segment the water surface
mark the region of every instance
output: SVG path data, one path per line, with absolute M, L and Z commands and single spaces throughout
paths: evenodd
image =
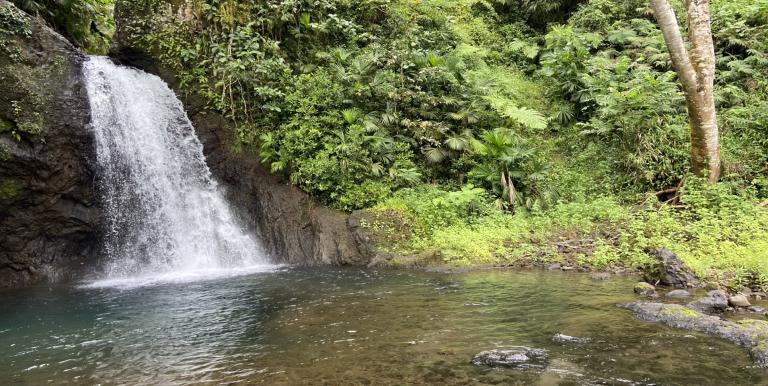
M 768 373 L 753 367 L 746 353 L 729 342 L 637 320 L 616 305 L 633 299 L 631 278 L 597 283 L 585 275 L 543 272 L 481 272 L 453 274 L 347 269 L 283 269 L 273 272 L 194 283 L 171 283 L 129 288 L 52 287 L 0 292 L 0 379 L 9 385 L 80 384 L 168 385 L 181 384 L 354 385 L 404 385 L 408 384 L 483 385 L 533 384 L 538 385 L 745 385 L 768 384 Z M 551 360 L 547 370 L 497 369 L 473 366 L 468 362 L 478 351 L 513 346 L 525 346 L 548 349 Z M 554 333 L 593 338 L 589 344 L 580 345 L 552 343 Z

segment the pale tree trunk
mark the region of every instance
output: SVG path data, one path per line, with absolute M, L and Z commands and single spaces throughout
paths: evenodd
M 509 199 L 510 207 L 514 213 L 514 208 L 517 197 L 517 193 L 510 175 L 507 169 L 501 172 L 501 181 L 503 190 L 507 191 Z
M 698 175 L 707 175 L 710 184 L 720 179 L 721 167 L 720 148 L 714 94 L 715 54 L 711 28 L 709 0 L 684 0 L 688 29 L 688 36 L 691 47 L 691 54 L 686 48 L 675 13 L 668 0 L 651 0 L 651 5 L 667 45 L 673 65 L 678 75 L 686 97 L 691 133 L 691 158 L 693 172 Z

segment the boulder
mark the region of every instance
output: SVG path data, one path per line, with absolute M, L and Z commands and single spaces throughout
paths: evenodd
M 751 306 L 751 304 L 745 295 L 741 294 L 736 294 L 738 295 L 731 296 L 728 300 L 728 302 L 731 306 L 736 307 L 747 307 Z
M 766 310 L 764 307 L 756 306 L 750 306 L 749 308 L 748 306 L 748 311 L 755 313 L 764 314 L 765 314 Z
M 728 298 L 726 292 L 719 290 L 712 290 L 714 291 L 709 291 L 705 297 L 697 300 L 688 304 L 688 307 L 706 313 L 716 313 L 725 311 L 728 307 Z
M 591 274 L 591 279 L 597 281 L 603 281 L 608 280 L 611 278 L 611 274 L 603 272 L 599 273 L 596 273 L 592 275 Z
M 655 290 L 656 291 L 654 286 L 648 283 L 644 282 L 638 282 L 634 287 L 634 292 L 639 295 L 647 296 L 655 294 Z
M 514 347 L 505 349 L 496 349 L 482 352 L 474 356 L 471 363 L 478 365 L 497 367 L 509 367 L 523 369 L 543 369 L 547 367 L 548 361 L 548 351 L 541 349 L 536 349 L 525 347 Z
M 699 281 L 695 276 L 690 273 L 686 265 L 674 253 L 666 249 L 662 248 L 657 250 L 655 255 L 657 262 L 655 266 L 646 273 L 646 281 L 682 289 L 690 287 L 695 287 L 699 285 Z

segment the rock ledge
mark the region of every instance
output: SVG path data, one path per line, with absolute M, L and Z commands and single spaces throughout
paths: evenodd
M 700 332 L 728 340 L 748 350 L 752 358 L 758 367 L 764 368 L 768 367 L 768 322 L 757 320 L 743 320 L 736 322 L 724 320 L 717 317 L 704 314 L 698 311 L 682 305 L 647 302 L 635 302 L 622 306 L 632 311 L 638 318 L 643 320 L 662 323 L 672 327 Z

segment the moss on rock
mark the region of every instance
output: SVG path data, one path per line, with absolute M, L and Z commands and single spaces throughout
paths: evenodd
M 6 205 L 13 202 L 18 195 L 20 190 L 20 186 L 15 180 L 9 179 L 2 179 L 0 182 L 0 205 Z
M 634 291 L 636 294 L 643 295 L 649 295 L 654 293 L 656 288 L 652 285 L 646 282 L 638 282 L 634 287 Z
M 724 320 L 714 316 L 707 315 L 682 305 L 645 302 L 634 302 L 623 306 L 632 311 L 640 319 L 648 321 L 662 323 L 672 327 L 705 333 L 717 337 L 725 339 L 747 349 L 757 366 L 764 368 L 768 367 L 768 322 L 759 320 L 742 320 L 737 322 Z

